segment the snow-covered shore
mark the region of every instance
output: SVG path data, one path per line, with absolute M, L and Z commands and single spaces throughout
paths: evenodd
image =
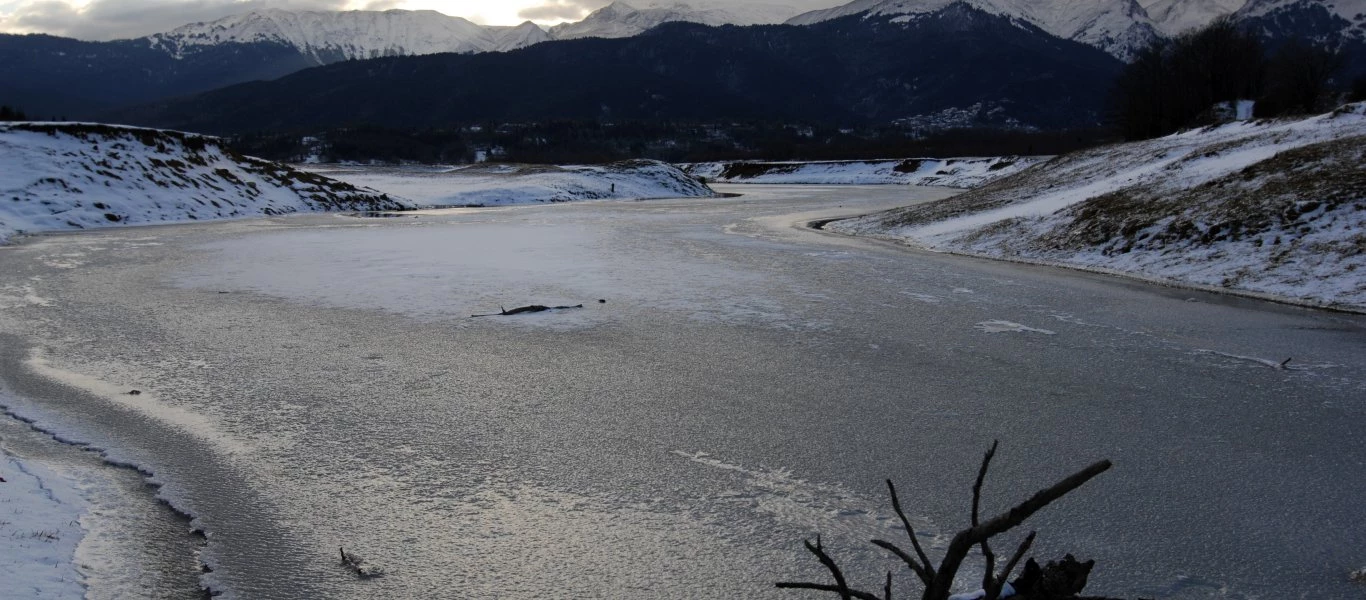
M 508 164 L 488 164 L 454 167 L 362 167 L 339 165 L 310 165 L 301 168 L 326 177 L 404 197 L 426 206 L 485 206 L 607 199 L 639 199 L 697 197 L 715 197 L 716 193 L 700 181 L 669 164 L 650 160 L 634 160 L 598 166 L 555 166 Z
M 0 244 L 13 234 L 273 215 L 330 210 L 379 210 L 411 207 L 409 202 L 268 161 L 242 156 L 222 146 L 216 138 L 178 132 L 97 124 L 93 123 L 0 123 L 0 207 Z
M 37 461 L 25 460 L 0 447 L 0 506 L 0 577 L 6 598 L 82 598 L 85 593 L 83 578 L 76 566 L 75 553 L 85 533 L 79 522 L 88 508 L 74 482 Z
M 931 249 L 1003 259 L 1070 266 L 1164 282 L 1225 290 L 1313 305 L 1366 311 L 1366 114 L 1366 102 L 1310 118 L 1240 122 L 1183 132 L 1159 139 L 1092 149 L 1065 156 L 944 201 L 904 208 L 826 225 L 832 231 L 891 239 Z
M 690 174 L 717 183 L 804 185 L 876 185 L 889 184 L 972 188 L 1008 176 L 1045 161 L 1047 157 L 1022 156 L 975 158 L 916 158 L 896 160 L 779 162 L 755 161 L 728 161 L 687 164 L 682 167 Z

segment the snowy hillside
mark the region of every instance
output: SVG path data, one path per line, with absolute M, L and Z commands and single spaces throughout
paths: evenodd
M 284 214 L 307 211 L 400 209 L 411 205 L 406 201 L 271 162 L 241 156 L 221 147 L 214 138 L 175 132 L 101 125 L 65 123 L 0 123 L 0 239 L 1 243 L 14 234 L 103 227 Z
M 835 223 L 830 230 L 896 239 L 934 249 L 1008 259 L 1071 265 L 1156 279 L 1282 297 L 1308 303 L 1366 309 L 1366 166 L 1366 103 L 1357 103 L 1332 113 L 1302 120 L 1242 122 L 1185 132 L 1154 140 L 1111 146 L 1067 155 L 951 199 Z
M 789 20 L 789 24 L 806 25 L 853 15 L 862 15 L 866 18 L 898 18 L 936 12 L 961 1 L 988 13 L 1011 17 L 1034 25 L 1053 35 L 1094 46 L 1124 60 L 1158 36 L 1157 28 L 1142 7 L 1134 0 L 856 0 L 843 6 L 806 13 Z
M 869 185 L 892 184 L 972 188 L 1018 172 L 1046 160 L 1039 157 L 1011 157 L 990 158 L 912 159 L 881 161 L 757 162 L 747 161 L 698 163 L 684 166 L 684 171 L 714 183 L 850 185 Z
M 1336 44 L 1354 42 L 1359 45 L 1366 41 L 1366 0 L 1250 0 L 1233 16 L 1237 20 L 1250 23 L 1267 34 L 1284 38 L 1298 38 Z M 1357 52 L 1363 51 L 1359 46 Z
M 510 50 L 547 40 L 550 35 L 535 24 L 528 23 L 515 27 L 484 27 L 464 19 L 429 10 L 421 11 L 392 10 L 382 11 L 291 11 L 276 9 L 264 9 L 205 23 L 195 23 L 148 37 L 154 46 L 164 48 L 178 55 L 191 46 L 229 43 L 278 42 L 295 48 L 319 63 L 397 55 L 421 55 L 448 52 L 462 53 Z
M 1155 0 L 1150 0 L 1143 5 L 1148 15 L 1164 35 L 1173 36 L 1201 27 L 1220 17 L 1233 14 L 1244 6 L 1248 0 Z
M 430 207 L 455 206 L 486 206 L 605 199 L 643 199 L 717 196 L 707 185 L 669 164 L 650 160 L 636 160 L 600 166 L 558 166 L 491 164 L 434 169 L 430 168 L 378 168 L 339 166 L 314 166 L 309 171 L 334 179 L 400 196 Z
M 690 22 L 716 26 L 736 23 L 738 17 L 723 9 L 696 9 L 689 5 L 683 4 L 638 9 L 628 4 L 618 1 L 593 12 L 581 21 L 553 26 L 549 32 L 554 39 L 572 39 L 589 37 L 610 38 L 632 37 L 666 22 Z
M 1358 17 L 1366 14 L 1366 0 L 1248 0 L 1245 5 L 1239 12 L 1239 18 L 1259 17 L 1282 10 L 1305 4 L 1322 6 L 1328 9 L 1331 13 L 1349 21 L 1358 22 L 1366 19 Z

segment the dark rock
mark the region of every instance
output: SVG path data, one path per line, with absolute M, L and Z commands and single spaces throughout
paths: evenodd
M 1012 584 L 1020 600 L 1047 600 L 1075 598 L 1083 591 L 1088 582 L 1089 574 L 1094 566 L 1094 559 L 1082 562 L 1076 560 L 1071 554 L 1067 554 L 1064 558 L 1058 561 L 1049 561 L 1042 569 L 1033 558 L 1028 560 L 1021 575 Z

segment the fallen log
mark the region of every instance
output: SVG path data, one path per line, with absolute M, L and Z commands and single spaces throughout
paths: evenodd
M 583 308 L 583 304 L 568 306 L 557 306 L 533 305 L 518 307 L 510 310 L 500 307 L 500 312 L 496 313 L 482 314 L 471 315 L 471 318 L 487 317 L 494 316 L 508 316 L 531 313 L 536 313 L 557 310 L 579 309 Z

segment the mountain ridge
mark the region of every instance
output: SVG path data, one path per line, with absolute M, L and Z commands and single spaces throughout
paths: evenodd
M 875 18 L 910 16 L 935 12 L 960 2 L 986 12 L 1023 20 L 1061 38 L 1084 43 L 1097 47 L 1125 61 L 1138 50 L 1158 37 L 1158 30 L 1142 7 L 1133 0 L 856 0 L 846 5 L 805 13 L 786 21 L 792 25 L 809 25 L 837 18 L 852 16 Z
M 1038 127 L 1090 126 L 1098 123 L 1108 83 L 1123 64 L 1098 49 L 1052 36 L 1034 26 L 957 3 L 939 12 L 901 21 L 847 17 L 809 26 L 711 27 L 686 23 L 669 23 L 632 38 L 564 40 L 504 53 L 386 58 L 321 66 L 271 82 L 245 84 L 178 101 L 160 103 L 111 115 L 131 122 L 222 133 L 338 126 L 353 122 L 398 127 L 443 127 L 451 124 L 556 119 L 664 119 L 686 121 L 749 119 L 826 123 L 879 123 L 942 114 L 961 126 Z

